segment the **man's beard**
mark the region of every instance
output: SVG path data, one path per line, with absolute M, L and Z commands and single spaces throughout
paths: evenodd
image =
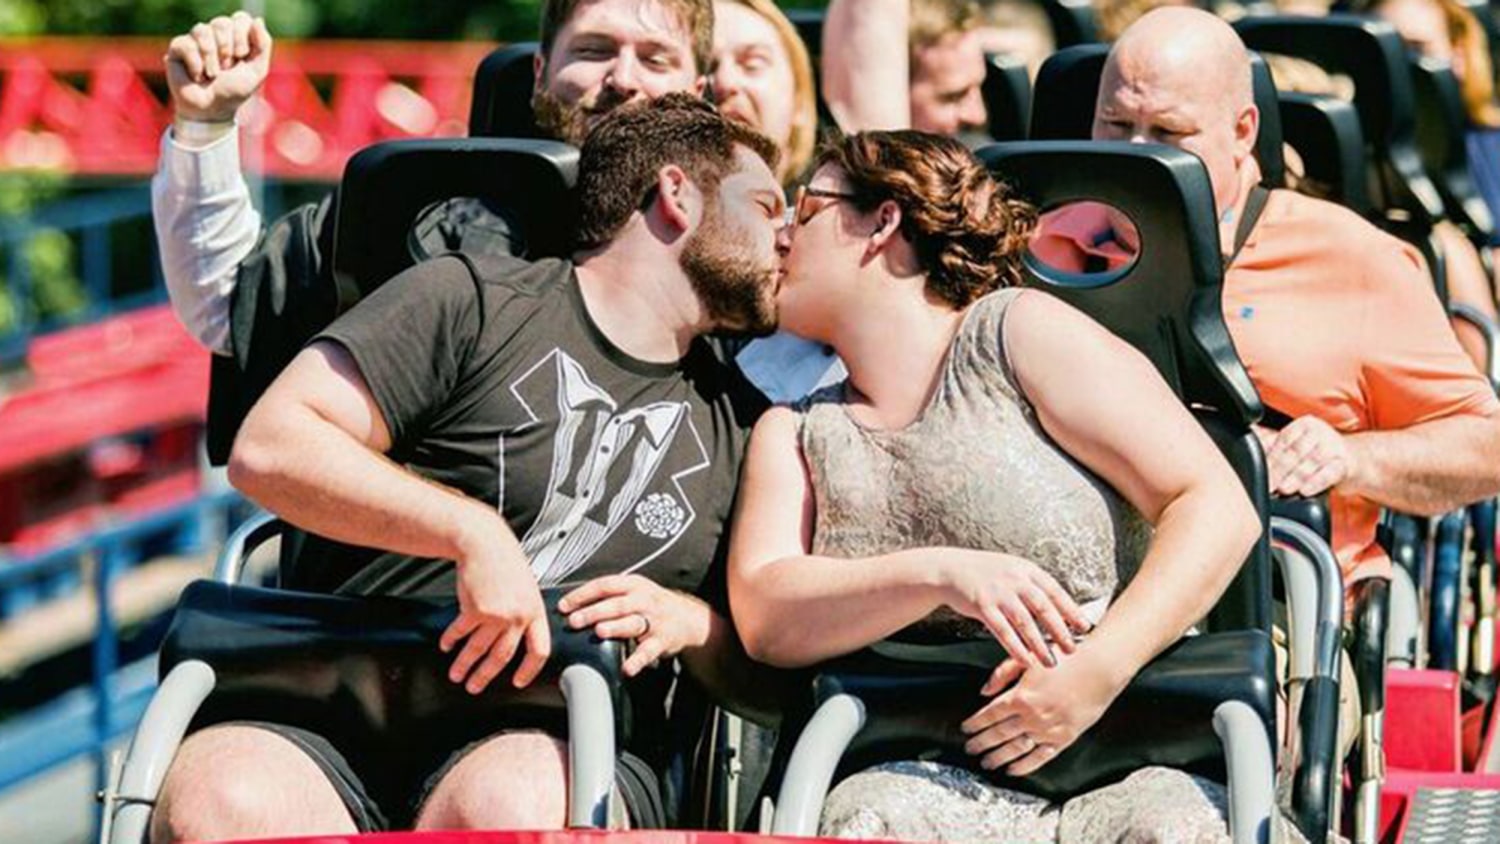
M 762 336 L 775 332 L 777 320 L 774 286 L 777 268 L 762 266 L 744 256 L 749 253 L 742 238 L 736 237 L 725 224 L 718 208 L 711 208 L 700 227 L 685 244 L 680 264 L 718 332 Z
M 565 103 L 549 91 L 542 89 L 534 92 L 532 102 L 535 123 L 545 136 L 565 142 L 576 147 L 582 146 L 591 128 L 591 119 L 608 112 L 629 101 L 607 86 L 602 88 L 593 102 L 589 103 L 581 100 L 573 103 Z

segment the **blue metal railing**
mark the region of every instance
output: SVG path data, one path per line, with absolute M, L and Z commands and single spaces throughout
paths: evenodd
M 144 293 L 116 298 L 112 293 L 112 271 L 115 227 L 124 222 L 149 216 L 151 208 L 148 185 L 137 185 L 54 202 L 25 217 L 0 222 L 0 251 L 6 255 L 6 282 L 17 318 L 13 329 L 0 335 L 0 362 L 21 357 L 31 337 L 66 325 L 91 321 L 166 298 L 153 242 L 149 270 L 152 282 Z M 40 234 L 59 231 L 78 241 L 82 285 L 87 298 L 83 310 L 65 317 L 43 319 L 37 314 L 34 282 L 27 247 Z
M 121 224 L 148 218 L 151 213 L 149 184 L 143 183 L 60 200 L 20 218 L 0 219 L 0 253 L 5 255 L 6 285 L 18 317 L 10 330 L 0 333 L 0 365 L 21 358 L 31 337 L 71 325 L 90 322 L 121 312 L 164 301 L 166 294 L 154 238 L 150 238 L 149 266 L 140 268 L 141 274 L 148 274 L 152 282 L 143 291 L 117 296 L 112 281 L 116 237 Z M 37 312 L 35 283 L 26 247 L 35 238 L 49 232 L 61 232 L 77 243 L 79 276 L 87 299 L 81 311 L 61 317 L 42 318 Z M 285 202 L 282 183 L 269 181 L 263 194 L 267 220 L 274 217 Z
M 248 508 L 243 499 L 233 491 L 203 495 L 183 504 L 105 528 L 63 547 L 28 558 L 0 559 L 0 599 L 8 593 L 23 592 L 36 583 L 69 569 L 81 578 L 91 562 L 97 626 L 92 643 L 91 684 L 0 724 L 0 793 L 70 760 L 94 754 L 101 788 L 108 769 L 104 757 L 106 746 L 136 724 L 155 685 L 154 658 L 120 669 L 120 635 L 110 600 L 116 581 L 127 568 L 141 561 L 143 545 L 158 541 L 164 534 L 173 536 L 178 551 L 198 550 L 220 541 L 232 524 Z

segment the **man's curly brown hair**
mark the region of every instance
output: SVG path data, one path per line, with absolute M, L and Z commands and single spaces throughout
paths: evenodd
M 651 101 L 619 107 L 602 120 L 589 135 L 581 150 L 577 183 L 578 219 L 575 243 L 579 249 L 593 249 L 613 241 L 635 212 L 642 209 L 656 186 L 662 168 L 675 164 L 681 168 L 704 194 L 713 195 L 725 175 L 735 169 L 735 147 L 746 147 L 764 160 L 774 173 L 779 153 L 774 142 L 750 128 L 722 117 L 713 105 L 686 93 L 671 93 Z
M 855 207 L 868 214 L 886 200 L 897 202 L 902 212 L 901 230 L 911 243 L 927 279 L 927 292 L 956 308 L 963 308 L 995 289 L 1019 284 L 1023 277 L 1023 256 L 1037 221 L 1037 209 L 995 178 L 961 143 L 951 138 L 913 131 L 872 131 L 828 140 L 820 152 L 816 166 L 833 165 L 843 173 Z

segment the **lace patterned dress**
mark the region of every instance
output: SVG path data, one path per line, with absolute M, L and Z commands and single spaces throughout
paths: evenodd
M 865 428 L 848 413 L 843 384 L 815 393 L 796 407 L 801 414 L 800 442 L 809 467 L 816 502 L 813 554 L 852 558 L 922 547 L 947 546 L 1004 552 L 1029 559 L 1048 572 L 1096 619 L 1137 570 L 1150 540 L 1150 526 L 1113 489 L 1076 462 L 1047 436 L 1017 384 L 1004 354 L 1003 329 L 1007 308 L 1021 292 L 1003 289 L 975 303 L 962 320 L 932 399 L 912 425 L 894 431 Z M 1058 805 L 995 786 L 969 771 L 932 762 L 888 763 L 847 778 L 829 795 L 822 821 L 823 836 L 921 841 L 1135 841 L 1190 842 L 1227 840 L 1223 788 L 1176 771 L 1147 768 L 1114 785 Z M 909 633 L 925 638 L 988 636 L 982 625 L 946 610 L 918 623 Z

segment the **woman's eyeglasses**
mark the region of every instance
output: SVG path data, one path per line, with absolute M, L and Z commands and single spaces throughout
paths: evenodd
M 804 185 L 800 185 L 794 194 L 792 222 L 794 228 L 805 225 L 820 212 L 841 200 L 853 200 L 857 198 L 854 194 L 830 190 L 814 188 Z M 822 198 L 836 200 L 813 208 L 809 208 L 808 198 Z

